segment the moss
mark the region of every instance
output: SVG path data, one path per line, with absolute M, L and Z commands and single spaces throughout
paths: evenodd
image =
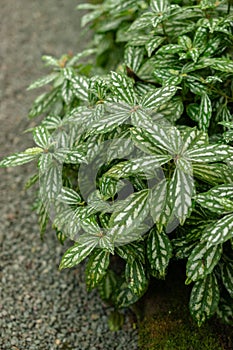
M 139 348 L 142 350 L 151 350 L 155 349 L 168 350 L 199 350 L 203 349 L 216 350 L 222 350 L 223 348 L 218 338 L 211 330 L 209 326 L 199 328 L 188 322 L 183 319 L 176 319 L 168 315 L 161 318 L 157 317 L 145 318 L 140 327 Z
M 219 350 L 232 349 L 232 331 L 228 328 L 218 323 L 217 319 L 212 319 L 204 324 L 202 327 L 198 327 L 191 317 L 188 306 L 189 301 L 190 287 L 184 285 L 184 265 L 175 263 L 170 269 L 165 281 L 158 280 L 154 279 L 150 287 L 149 291 L 144 298 L 136 307 L 141 311 L 141 320 L 139 323 L 139 349 L 142 350 L 207 350 Z

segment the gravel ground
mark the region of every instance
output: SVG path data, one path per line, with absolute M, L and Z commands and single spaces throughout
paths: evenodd
M 34 169 L 29 164 L 21 167 L 0 170 L 0 243 L 1 247 L 0 260 L 1 267 L 0 272 L 1 283 L 0 292 L 0 350 L 37 350 L 70 349 L 74 350 L 115 349 L 137 349 L 137 331 L 132 329 L 128 316 L 123 330 L 116 332 L 109 332 L 107 324 L 107 318 L 112 309 L 103 304 L 95 292 L 87 294 L 84 281 L 83 266 L 70 270 L 58 272 L 58 265 L 65 248 L 59 245 L 53 232 L 47 232 L 44 243 L 40 240 L 36 214 L 30 211 L 34 193 L 23 189 L 25 181 Z M 83 1 L 71 0 L 2 0 L 0 11 L 1 16 L 0 37 L 0 126 L 0 157 L 32 146 L 31 135 L 22 133 L 25 129 L 34 125 L 35 121 L 27 121 L 28 110 L 38 92 L 25 92 L 26 87 L 33 81 L 46 73 L 40 58 L 44 54 L 59 56 L 71 50 L 75 52 L 82 50 L 84 40 L 80 32 L 80 14 L 74 10 L 75 6 Z

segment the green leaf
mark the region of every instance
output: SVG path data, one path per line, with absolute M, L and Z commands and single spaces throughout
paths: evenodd
M 82 199 L 81 198 L 79 194 L 75 191 L 71 189 L 66 187 L 62 187 L 61 191 L 57 199 L 62 202 L 68 205 L 76 205 L 81 202 Z
M 133 84 L 132 80 L 121 74 L 115 73 L 116 72 L 111 72 L 111 85 L 110 85 L 112 92 L 117 98 L 118 99 L 125 102 L 131 106 L 135 105 L 136 103 L 136 96 L 133 89 Z
M 61 91 L 61 95 L 66 105 L 70 105 L 74 97 L 74 95 L 73 91 L 72 86 L 69 80 L 65 80 L 62 86 Z
M 79 98 L 83 101 L 88 101 L 88 93 L 89 83 L 89 79 L 84 76 L 80 75 L 76 75 L 72 77 L 70 81 L 72 85 L 73 93 Z
M 43 113 L 51 107 L 59 97 L 60 89 L 60 87 L 58 87 L 53 89 L 47 93 L 44 93 L 37 98 L 34 102 L 32 107 L 30 110 L 29 114 L 29 118 L 33 118 Z
M 169 6 L 169 2 L 166 0 L 151 0 L 150 2 L 150 6 L 152 10 L 153 11 L 160 14 L 160 15 L 167 10 L 168 6 Z
M 35 143 L 40 147 L 44 149 L 46 149 L 49 145 L 51 142 L 51 136 L 48 131 L 45 127 L 41 125 L 41 126 L 36 127 L 33 131 L 33 138 Z
M 27 89 L 28 90 L 30 90 L 41 87 L 51 82 L 57 78 L 59 73 L 52 73 L 48 75 L 46 75 L 46 76 L 39 79 L 32 83 Z
M 123 259 L 129 262 L 131 262 L 136 259 L 140 260 L 144 265 L 145 263 L 145 259 L 144 244 L 143 246 L 142 242 L 132 242 L 134 243 L 127 244 L 123 246 L 120 246 L 116 247 L 116 253 Z
M 140 295 L 134 294 L 130 288 L 128 288 L 127 284 L 123 284 L 120 289 L 117 290 L 117 293 L 115 302 L 117 307 L 120 308 L 124 308 L 128 307 L 138 301 L 142 295 Z M 145 290 L 146 292 L 146 289 Z
M 219 301 L 220 296 L 219 295 L 219 290 L 217 280 L 214 274 L 209 274 L 205 279 L 196 281 L 192 289 L 189 306 L 191 314 L 194 319 L 198 324 L 200 326 L 209 318 L 216 312 Z
M 124 62 L 128 68 L 129 67 L 134 73 L 137 73 L 142 63 L 144 55 L 144 48 L 137 46 L 127 46 L 124 53 Z
M 204 131 L 207 131 L 210 123 L 210 121 L 212 114 L 212 108 L 211 101 L 209 97 L 205 92 L 201 97 L 201 101 L 199 111 L 198 121 L 199 123 L 199 128 Z
M 190 160 L 197 163 L 202 162 L 212 162 L 221 161 L 233 155 L 233 150 L 230 146 L 218 144 L 213 144 L 215 145 L 210 145 L 193 149 L 187 151 L 185 156 Z
M 91 255 L 86 266 L 85 272 L 86 278 L 86 282 L 87 290 L 90 291 L 98 285 L 105 275 L 107 271 L 109 264 L 110 260 L 109 259 L 109 252 L 103 251 L 105 250 L 96 249 Z
M 201 62 L 206 66 L 209 66 L 214 69 L 220 71 L 228 73 L 232 73 L 233 71 L 233 61 L 228 59 L 220 58 L 202 58 Z
M 154 228 L 150 231 L 148 238 L 147 239 L 147 257 L 150 264 L 150 267 L 152 271 L 152 274 L 156 276 L 156 277 L 163 278 L 165 277 L 167 267 L 172 256 L 172 246 L 167 234 L 163 233 L 165 231 L 159 232 Z
M 100 281 L 97 287 L 100 294 L 100 297 L 104 300 L 109 300 L 116 289 L 117 288 L 118 280 L 116 275 L 113 270 L 107 270 L 106 274 L 103 277 Z
M 192 164 L 194 176 L 201 179 L 201 180 L 211 184 L 216 185 L 220 183 L 228 182 L 231 178 L 232 176 L 232 172 L 226 164 L 215 163 L 211 164 L 199 163 L 194 163 Z
M 166 204 L 167 194 L 167 190 L 168 184 L 166 180 L 167 179 L 162 179 L 159 183 L 155 185 L 154 189 L 152 191 L 150 199 L 150 213 L 155 223 L 158 223 L 160 220 L 161 215 L 164 211 Z
M 143 265 L 139 260 L 135 259 L 133 261 L 129 262 L 126 263 L 125 272 L 125 278 L 129 289 L 136 295 L 141 296 L 144 292 L 148 284 L 148 281 L 146 277 L 146 273 L 144 269 Z
M 216 196 L 215 192 L 213 194 L 211 190 L 207 192 L 200 194 L 196 196 L 196 200 L 201 206 L 210 210 L 211 211 L 221 215 L 225 214 L 229 212 L 233 212 L 233 201 L 227 198 L 221 197 L 222 198 L 216 197 Z
M 158 36 L 154 36 L 146 43 L 145 47 L 148 53 L 148 57 L 152 57 L 151 56 L 154 50 L 160 46 L 165 39 L 164 37 Z
M 124 323 L 124 315 L 117 310 L 115 310 L 111 312 L 108 319 L 108 324 L 110 331 L 119 331 L 122 327 Z
M 3 168 L 12 166 L 16 166 L 24 164 L 29 162 L 38 158 L 38 155 L 41 153 L 33 154 L 29 153 L 25 151 L 25 152 L 16 153 L 11 155 L 4 158 L 0 161 L 0 167 Z
M 205 232 L 202 238 L 202 240 L 207 242 L 209 246 L 212 246 L 217 245 L 223 243 L 229 239 L 233 237 L 233 215 L 232 213 L 225 216 L 216 222 L 210 227 L 208 232 Z
M 228 298 L 225 299 L 221 297 L 218 307 L 217 311 L 217 315 L 221 320 L 223 322 L 231 326 L 233 325 L 233 300 Z
M 206 242 L 201 242 L 195 246 L 190 255 L 186 267 L 186 271 L 187 277 L 186 284 L 188 284 L 192 281 L 196 281 L 204 278 L 213 271 L 214 267 L 218 264 L 222 254 L 222 246 L 220 245 L 213 246 L 209 248 L 207 247 Z
M 186 173 L 178 168 L 176 168 L 172 178 L 169 185 L 169 196 L 172 209 L 172 213 L 178 218 L 182 226 L 191 211 L 192 202 L 192 198 L 195 192 L 195 189 L 193 176 L 188 173 Z
M 196 47 L 201 48 L 203 50 L 204 47 L 205 49 L 205 45 L 208 38 L 208 29 L 204 27 L 200 26 L 201 27 L 197 27 L 197 29 L 196 29 L 193 41 L 193 46 Z
M 138 159 L 131 159 L 131 160 L 119 163 L 110 169 L 106 174 L 108 176 L 112 177 L 121 178 L 128 177 L 135 174 L 145 175 L 145 177 L 147 177 L 146 175 L 154 174 L 155 169 L 168 162 L 171 158 L 171 156 L 167 155 L 151 155 L 149 156 L 144 156 Z
M 116 232 L 124 234 L 124 231 L 130 230 L 136 227 L 145 219 L 147 215 L 149 210 L 148 203 L 149 190 L 147 189 L 137 192 L 136 192 L 127 197 L 124 201 L 122 205 L 118 210 L 112 214 L 110 222 L 111 222 L 111 225 L 116 227 L 114 231 L 116 235 Z
M 59 194 L 62 186 L 62 172 L 61 168 L 58 164 L 54 163 L 44 172 L 44 173 L 40 175 L 40 195 L 43 201 L 47 202 L 48 201 L 55 200 Z
M 175 94 L 177 90 L 177 87 L 175 86 L 166 86 L 161 88 L 160 88 L 153 90 L 155 91 L 150 92 L 143 97 L 140 103 L 141 103 L 142 107 L 146 109 L 155 109 L 159 107 L 169 101 Z
M 223 283 L 225 287 L 229 293 L 232 298 L 233 298 L 233 263 L 226 261 L 221 267 L 221 275 Z
M 93 250 L 96 246 L 98 242 L 95 236 L 85 236 L 83 235 L 79 242 L 75 243 L 72 247 L 67 250 L 63 256 L 59 267 L 60 270 L 66 268 L 70 268 L 76 265 L 77 265 L 87 257 Z

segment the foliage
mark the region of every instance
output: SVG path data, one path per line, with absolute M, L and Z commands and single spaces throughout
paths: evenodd
M 29 114 L 30 119 L 44 114 L 43 122 L 32 130 L 36 146 L 5 158 L 0 163 L 1 167 L 15 166 L 35 160 L 37 164 L 37 171 L 27 186 L 39 183 L 37 205 L 42 233 L 44 233 L 49 216 L 60 240 L 69 239 L 75 243 L 63 255 L 60 268 L 71 268 L 87 258 L 86 279 L 88 291 L 98 286 L 102 298 L 114 304 L 118 308 L 127 307 L 141 298 L 148 288 L 150 276 L 165 279 L 167 268 L 173 259 L 182 259 L 186 261 L 186 284 L 193 284 L 189 305 L 191 314 L 199 325 L 216 313 L 226 322 L 232 323 L 233 257 L 232 253 L 233 237 L 233 149 L 232 144 L 233 114 L 233 103 L 232 14 L 226 1 L 203 0 L 199 1 L 165 0 L 137 1 L 107 0 L 100 4 L 83 4 L 78 8 L 90 10 L 83 18 L 83 25 L 90 24 L 96 31 L 92 47 L 73 57 L 65 55 L 58 59 L 47 56 L 43 58 L 46 64 L 52 67 L 52 72 L 31 85 L 29 90 L 49 84 L 53 87 L 37 98 Z

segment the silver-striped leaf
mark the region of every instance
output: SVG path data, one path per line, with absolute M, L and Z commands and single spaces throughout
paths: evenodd
M 169 184 L 169 198 L 171 205 L 173 215 L 180 221 L 181 225 L 185 223 L 186 218 L 190 215 L 192 203 L 192 198 L 195 193 L 195 189 L 193 176 L 188 173 L 184 172 L 177 167 L 176 167 L 171 180 Z
M 229 146 L 225 145 L 217 144 L 212 144 L 214 145 L 203 146 L 205 147 L 194 148 L 186 152 L 185 156 L 192 161 L 197 163 L 202 162 L 212 162 L 221 161 L 229 157 L 232 157 L 233 153 L 233 148 Z
M 227 215 L 226 215 L 210 226 L 209 231 L 204 233 L 202 239 L 207 242 L 208 245 L 211 246 L 217 245 L 223 243 L 232 238 L 233 238 L 233 214 L 231 213 Z
M 136 259 L 132 260 L 134 261 L 129 262 L 129 260 L 126 264 L 125 269 L 125 277 L 128 288 L 136 295 L 141 296 L 145 290 L 148 284 L 148 281 L 146 277 L 146 273 L 143 265 L 140 260 Z
M 134 73 L 137 73 L 142 63 L 144 56 L 144 47 L 134 46 L 127 46 L 124 53 L 124 62 L 128 68 L 129 67 Z
M 113 227 L 114 235 L 121 234 L 126 234 L 126 231 L 138 227 L 139 224 L 143 222 L 143 220 L 147 217 L 149 210 L 149 203 L 148 199 L 150 191 L 147 189 L 141 191 L 133 193 L 124 200 L 121 207 L 116 209 L 118 210 L 112 214 L 110 222 L 111 226 Z
M 222 254 L 222 248 L 221 244 L 208 248 L 205 242 L 201 242 L 195 246 L 195 247 L 192 251 L 188 259 L 186 267 L 186 273 L 187 277 L 186 284 L 188 284 L 194 281 L 205 278 L 209 274 L 213 271 L 214 267 L 218 264 Z
M 204 131 L 207 131 L 209 127 L 212 114 L 212 106 L 211 101 L 209 97 L 206 93 L 203 93 L 201 97 L 200 108 L 199 107 L 198 124 L 200 129 Z
M 233 299 L 233 263 L 229 261 L 226 261 L 221 267 L 221 275 L 223 283 L 228 292 Z
M 53 81 L 58 77 L 59 73 L 55 72 L 57 73 L 52 73 L 41 78 L 37 80 L 31 84 L 30 85 L 27 89 L 28 90 L 30 90 L 41 87 L 47 84 L 48 84 Z
M 37 127 L 33 130 L 33 138 L 35 143 L 40 147 L 44 149 L 46 149 L 49 145 L 51 142 L 51 136 L 47 129 L 43 126 L 41 125 Z
M 119 74 L 115 72 L 111 72 L 111 76 L 110 87 L 113 94 L 117 99 L 124 101 L 131 106 L 134 106 L 136 103 L 136 96 L 134 92 L 132 80 L 121 74 Z
M 4 158 L 0 161 L 0 168 L 3 168 L 12 166 L 12 167 L 25 164 L 33 160 L 37 159 L 40 154 L 43 150 L 41 148 L 39 154 L 39 150 L 36 154 L 26 152 L 22 152 L 13 154 Z
M 143 108 L 148 109 L 153 109 L 153 110 L 158 108 L 162 105 L 169 101 L 175 94 L 177 90 L 177 87 L 175 86 L 166 86 L 164 87 L 155 89 L 154 91 L 148 93 L 144 96 L 140 102 Z
M 172 256 L 172 245 L 167 235 L 164 231 L 158 232 L 154 227 L 150 232 L 148 236 L 146 246 L 147 254 L 148 262 L 149 260 L 151 270 L 153 275 L 160 278 L 164 278 L 166 274 L 166 269 Z
M 213 316 L 217 309 L 220 297 L 219 289 L 217 280 L 214 274 L 210 274 L 204 279 L 202 279 L 195 282 L 191 293 L 189 305 L 191 315 L 192 315 L 193 319 L 197 322 L 198 326 L 200 326 L 208 319 Z
M 215 194 L 211 193 L 211 190 L 205 193 L 202 193 L 196 196 L 196 201 L 203 207 L 209 209 L 209 210 L 218 214 L 221 215 L 231 212 L 233 212 L 233 201 L 227 198 L 221 197 L 216 196 Z
M 71 84 L 73 92 L 78 98 L 79 98 L 84 101 L 88 101 L 88 94 L 89 84 L 89 80 L 87 77 L 80 75 L 76 75 L 72 77 L 70 81 L 72 85 Z
M 59 267 L 60 270 L 66 268 L 70 268 L 77 265 L 87 257 L 91 253 L 98 243 L 98 240 L 93 236 L 82 235 L 79 241 L 66 251 L 63 256 Z
M 77 192 L 70 188 L 66 187 L 62 187 L 61 191 L 57 199 L 63 203 L 67 204 L 68 205 L 76 205 L 82 201 L 80 200 L 82 200 L 80 196 Z
M 86 278 L 85 277 L 86 282 L 87 290 L 90 291 L 97 286 L 104 277 L 107 271 L 110 261 L 110 256 L 109 252 L 103 251 L 105 250 L 96 249 L 91 255 L 86 266 L 85 270 L 85 274 Z

